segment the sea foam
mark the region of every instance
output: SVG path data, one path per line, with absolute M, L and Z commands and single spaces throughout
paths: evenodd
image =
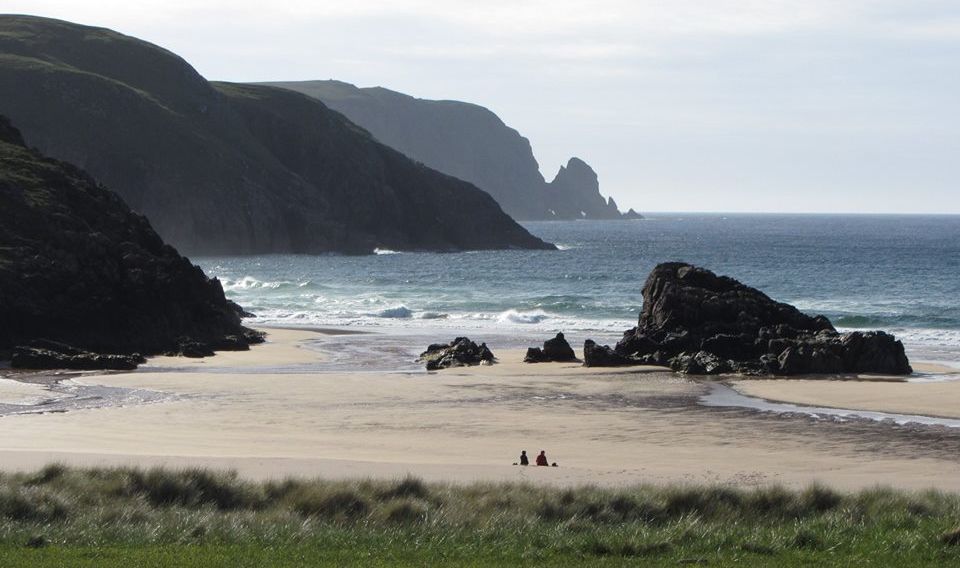
M 541 310 L 529 312 L 520 312 L 512 309 L 503 312 L 498 316 L 497 321 L 501 323 L 530 324 L 538 324 L 551 317 Z
M 376 314 L 377 317 L 384 318 L 406 319 L 413 317 L 413 311 L 405 306 L 401 305 L 399 306 L 393 307 L 382 310 Z

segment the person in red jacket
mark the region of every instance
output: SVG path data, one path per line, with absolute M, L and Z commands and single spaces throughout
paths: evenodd
M 536 457 L 536 466 L 548 466 L 549 464 L 544 450 L 541 450 L 540 454 Z

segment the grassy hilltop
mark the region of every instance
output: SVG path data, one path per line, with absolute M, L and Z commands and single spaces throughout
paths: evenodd
M 0 474 L 0 564 L 7 566 L 142 566 L 165 565 L 191 566 L 408 565 L 608 565 L 854 565 L 943 566 L 960 564 L 960 496 L 938 492 L 906 493 L 882 488 L 844 495 L 819 486 L 796 492 L 777 487 L 743 490 L 720 487 L 545 488 L 526 484 L 478 484 L 463 486 L 425 483 L 413 478 L 394 481 L 291 480 L 260 483 L 242 480 L 231 474 L 203 470 L 71 469 L 53 464 L 33 474 Z

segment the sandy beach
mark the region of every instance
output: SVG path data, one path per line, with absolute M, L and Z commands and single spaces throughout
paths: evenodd
M 862 420 L 836 421 L 698 405 L 712 383 L 678 376 L 658 368 L 587 369 L 575 364 L 523 364 L 521 350 L 496 350 L 499 364 L 426 373 L 322 372 L 323 353 L 304 345 L 319 332 L 271 328 L 268 343 L 246 352 L 223 353 L 205 360 L 156 358 L 138 372 L 84 375 L 70 380 L 78 383 L 166 393 L 160 402 L 49 413 L 4 416 L 0 458 L 5 470 L 32 469 L 52 461 L 81 465 L 152 465 L 229 467 L 255 479 L 299 475 L 333 477 L 395 477 L 409 473 L 431 480 L 458 482 L 512 480 L 565 485 L 694 482 L 725 483 L 743 486 L 771 483 L 800 486 L 817 481 L 847 489 L 886 485 L 912 489 L 935 488 L 960 491 L 960 429 L 893 424 Z M 805 380 L 751 380 L 732 383 L 745 394 L 789 402 L 960 418 L 960 382 L 923 383 Z M 544 448 L 557 468 L 513 467 L 522 448 L 533 454 Z M 37 397 L 36 387 L 7 386 L 0 397 Z M 322 371 L 296 372 L 310 365 Z

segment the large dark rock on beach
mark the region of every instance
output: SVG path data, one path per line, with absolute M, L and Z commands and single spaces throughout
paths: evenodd
M 536 347 L 528 348 L 524 361 L 528 363 L 551 362 L 564 362 L 577 361 L 576 354 L 565 338 L 563 332 L 558 332 L 555 337 L 545 341 L 542 348 Z
M 478 344 L 465 337 L 459 337 L 448 344 L 432 344 L 419 356 L 418 361 L 425 363 L 427 370 L 436 370 L 446 368 L 478 365 L 483 364 L 491 364 L 495 361 L 495 357 L 485 343 Z
M 207 349 L 246 349 L 250 343 L 262 341 L 261 334 L 241 326 L 240 307 L 225 299 L 221 285 L 161 240 L 144 217 L 132 212 L 119 197 L 94 181 L 87 173 L 67 163 L 49 159 L 26 146 L 20 132 L 0 116 L 0 352 L 10 352 L 14 366 L 44 368 L 49 367 L 127 369 L 139 362 L 142 355 L 181 351 L 184 345 L 197 345 Z
M 668 366 L 677 371 L 694 374 L 712 374 L 728 372 L 787 375 L 811 373 L 861 373 L 908 374 L 912 372 L 901 342 L 881 331 L 839 333 L 825 316 L 812 317 L 785 303 L 774 301 L 762 292 L 726 276 L 719 276 L 708 270 L 683 263 L 665 263 L 657 266 L 650 274 L 643 288 L 643 306 L 637 327 L 627 331 L 614 350 L 619 356 L 641 362 Z
M 144 214 L 164 241 L 189 254 L 370 253 L 377 247 L 398 250 L 554 249 L 510 218 L 491 196 L 469 183 L 434 170 L 379 142 L 368 132 L 314 98 L 285 89 L 207 81 L 182 58 L 158 46 L 109 30 L 32 16 L 0 15 L 0 111 L 16 123 L 30 143 L 46 155 L 80 166 L 119 195 L 135 211 Z

